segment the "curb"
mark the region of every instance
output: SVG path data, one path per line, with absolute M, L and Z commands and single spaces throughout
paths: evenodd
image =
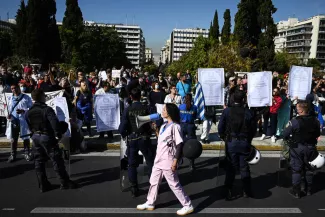
M 98 143 L 88 142 L 87 144 L 87 148 L 92 151 L 97 151 L 116 150 L 120 150 L 120 143 Z M 282 151 L 282 146 L 280 145 L 260 145 L 254 144 L 254 145 L 258 150 L 263 151 Z M 219 142 L 218 143 L 212 144 L 202 144 L 202 146 L 203 150 L 224 150 L 225 146 Z M 0 148 L 10 148 L 12 144 L 8 141 L 1 141 L 0 144 Z M 325 151 L 325 146 L 317 146 L 317 150 L 320 151 Z M 23 142 L 19 141 L 18 144 L 18 148 L 23 148 Z

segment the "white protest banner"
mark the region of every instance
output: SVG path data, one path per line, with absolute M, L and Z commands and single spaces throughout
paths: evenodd
M 249 107 L 258 107 L 271 106 L 272 104 L 272 72 L 251 72 L 253 73 L 248 73 L 248 79 L 247 83 L 248 87 L 248 96 L 247 98 Z
M 3 94 L 0 94 L 0 116 L 2 117 L 6 117 L 8 114 L 7 108 L 6 108 L 8 100 L 9 100 L 12 95 L 12 93 L 7 93 Z M 54 108 L 54 104 L 53 102 L 54 98 L 59 97 L 60 97 L 63 95 L 63 91 L 60 90 L 60 91 L 47 92 L 45 93 L 46 97 L 46 104 L 51 107 Z M 29 93 L 25 95 L 27 95 L 30 97 L 31 97 L 31 93 L 30 95 Z M 6 101 L 4 96 L 6 96 L 7 100 Z
M 118 94 L 105 94 L 101 95 L 96 95 L 94 96 L 95 102 L 94 110 L 96 122 L 97 130 L 97 132 L 101 132 L 113 130 L 117 130 L 120 124 L 120 107 Z
M 65 121 L 68 125 L 69 126 L 67 131 L 64 136 L 71 137 L 71 130 L 69 112 L 67 102 L 65 97 L 57 97 L 53 99 L 54 109 L 55 112 L 60 122 L 61 121 Z
M 112 70 L 112 78 L 119 78 L 120 76 L 120 70 Z
M 207 106 L 224 105 L 224 69 L 222 68 L 199 68 L 198 70 L 198 74 L 199 82 L 201 83 L 205 100 L 205 105 Z
M 312 78 L 313 67 L 310 67 L 292 66 L 292 67 L 289 74 L 289 87 L 288 85 L 290 99 L 294 99 L 296 97 L 301 100 L 305 100 L 307 95 L 311 92 Z

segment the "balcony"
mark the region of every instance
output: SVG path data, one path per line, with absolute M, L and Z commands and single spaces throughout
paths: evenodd
M 139 46 L 132 46 L 126 45 L 126 48 L 129 49 L 139 49 L 141 47 Z
M 300 50 L 294 50 L 292 51 L 288 50 L 288 53 L 305 53 L 310 51 Z
M 132 59 L 137 60 L 139 59 L 139 56 L 127 56 L 128 59 Z
M 138 50 L 136 51 L 126 51 L 127 54 L 139 54 L 141 52 Z
M 141 42 L 138 40 L 127 40 L 126 42 L 128 43 L 139 44 Z
M 294 47 L 310 47 L 311 46 L 310 43 L 302 43 L 288 44 L 287 42 L 287 48 Z
M 302 41 L 311 41 L 311 38 L 307 38 L 303 37 L 304 38 L 287 38 L 287 42 Z
M 299 35 L 304 34 L 312 34 L 312 31 L 299 31 L 301 32 L 297 32 L 289 33 L 288 31 L 287 36 Z

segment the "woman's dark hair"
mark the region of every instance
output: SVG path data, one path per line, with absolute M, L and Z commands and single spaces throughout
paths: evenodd
M 171 103 L 167 103 L 166 106 L 166 110 L 168 114 L 172 120 L 174 122 L 179 124 L 180 122 L 180 113 L 179 109 L 176 105 Z
M 171 86 L 170 84 L 169 90 L 170 90 L 175 87 L 176 87 L 176 86 L 172 84 Z
M 192 105 L 192 95 L 190 94 L 186 94 L 185 98 L 186 110 L 190 110 L 190 109 Z

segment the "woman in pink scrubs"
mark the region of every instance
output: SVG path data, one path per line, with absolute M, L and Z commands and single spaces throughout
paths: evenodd
M 175 195 L 183 206 L 183 208 L 177 211 L 177 215 L 186 215 L 194 211 L 190 198 L 186 195 L 179 181 L 178 176 L 176 170 L 178 161 L 181 157 L 183 144 L 183 140 L 181 134 L 181 128 L 179 124 L 180 120 L 180 113 L 178 107 L 174 104 L 169 104 L 169 103 L 164 106 L 161 117 L 167 119 L 167 123 L 163 124 L 160 129 L 158 137 L 158 142 L 155 160 L 150 179 L 150 186 L 147 198 L 147 203 L 136 206 L 138 210 L 154 210 L 155 202 L 157 198 L 159 185 L 164 176 Z

